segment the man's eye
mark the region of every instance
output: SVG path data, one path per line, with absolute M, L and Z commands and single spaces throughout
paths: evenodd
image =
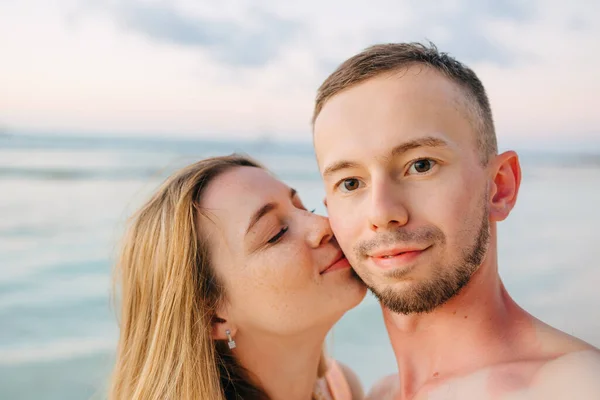
M 339 187 L 342 192 L 351 192 L 359 188 L 360 186 L 360 182 L 358 179 L 354 178 L 348 178 L 340 182 Z
M 413 162 L 408 171 L 408 174 L 423 174 L 428 172 L 436 165 L 436 161 L 429 159 L 420 159 Z
M 289 227 L 283 227 L 277 234 L 270 239 L 268 241 L 269 244 L 273 244 L 279 241 L 284 234 L 288 231 Z

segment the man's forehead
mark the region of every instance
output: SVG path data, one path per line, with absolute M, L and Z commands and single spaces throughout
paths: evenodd
M 395 100 L 406 103 L 404 96 L 412 98 L 424 98 L 428 100 L 441 97 L 448 98 L 463 94 L 459 85 L 436 70 L 422 65 L 416 65 L 391 72 L 383 73 L 355 84 L 341 90 L 325 101 L 319 114 L 315 120 L 315 129 L 321 124 L 336 120 L 340 112 L 351 109 L 377 106 L 378 108 L 387 107 Z M 385 101 L 371 101 L 375 98 L 379 98 Z
M 404 85 L 403 81 L 409 79 L 406 75 L 398 78 L 386 77 L 365 82 L 362 87 L 351 88 L 335 96 L 325 104 L 321 113 L 315 121 L 314 142 L 318 162 L 322 173 L 326 165 L 344 160 L 366 158 L 369 154 L 380 156 L 392 148 L 405 142 L 426 137 L 437 136 L 449 143 L 472 142 L 473 127 L 469 118 L 463 111 L 457 109 L 457 98 L 465 96 L 454 84 L 438 74 L 423 75 L 414 78 L 420 81 Z M 434 80 L 441 84 L 436 86 L 436 82 L 427 83 L 427 79 Z M 429 89 L 421 91 L 416 89 L 425 86 Z

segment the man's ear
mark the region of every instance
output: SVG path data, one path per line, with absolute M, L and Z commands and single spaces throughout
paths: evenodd
M 226 332 L 229 329 L 231 336 L 234 336 L 237 331 L 237 328 L 231 318 L 227 311 L 226 307 L 219 307 L 216 314 L 213 318 L 211 322 L 211 333 L 213 340 L 227 340 L 228 338 Z
M 521 170 L 518 155 L 513 151 L 507 151 L 497 156 L 490 161 L 491 173 L 490 208 L 490 216 L 493 221 L 501 221 L 507 218 L 516 203 L 521 181 Z

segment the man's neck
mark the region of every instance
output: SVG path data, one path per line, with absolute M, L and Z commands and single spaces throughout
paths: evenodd
M 264 334 L 236 338 L 237 346 L 235 351 L 236 357 L 247 370 L 251 372 L 252 376 L 271 399 L 307 400 L 311 398 L 317 377 L 318 368 L 327 331 L 323 330 L 320 334 L 305 335 L 292 337 L 269 337 Z
M 524 343 L 535 343 L 533 321 L 530 315 L 516 305 L 505 289 L 498 275 L 495 256 L 485 261 L 468 284 L 452 299 L 432 312 L 427 314 L 407 315 L 396 314 L 385 308 L 383 310 L 384 319 L 397 360 L 401 389 L 401 398 L 410 398 L 425 386 L 449 378 L 466 374 L 480 368 L 507 361 L 516 354 L 520 354 Z

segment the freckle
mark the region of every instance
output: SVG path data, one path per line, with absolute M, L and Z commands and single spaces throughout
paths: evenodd
M 435 372 L 433 375 L 434 378 L 439 376 L 439 372 Z
M 467 319 L 469 317 L 466 315 L 465 314 L 464 319 Z
M 455 311 L 454 310 L 453 315 L 456 315 L 457 312 Z

